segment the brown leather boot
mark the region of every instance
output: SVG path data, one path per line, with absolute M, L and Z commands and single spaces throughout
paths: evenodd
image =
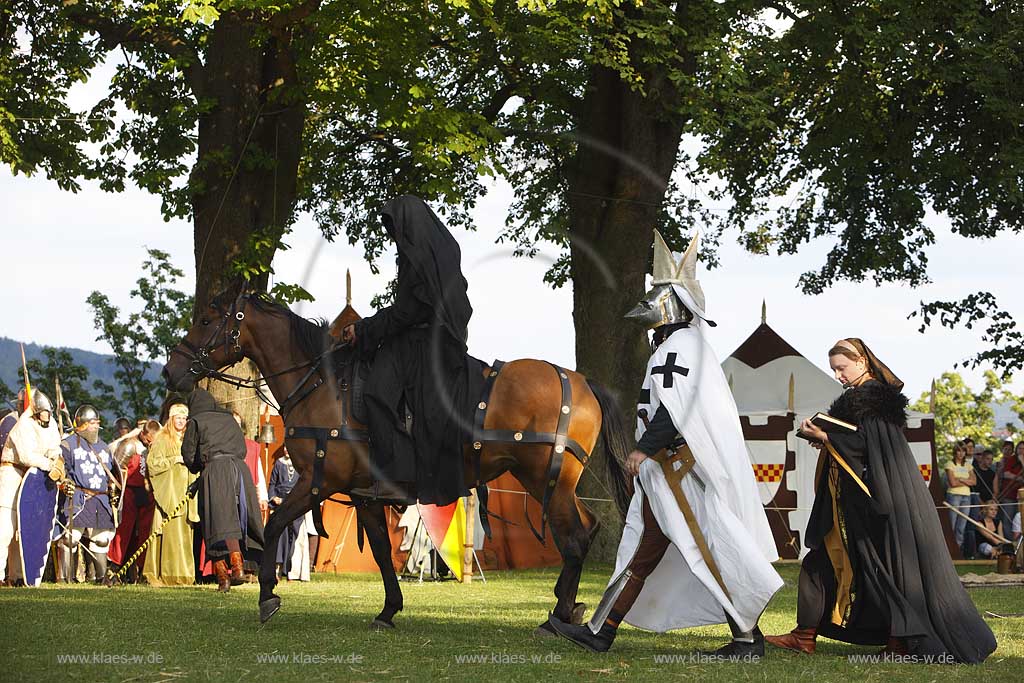
M 230 580 L 231 585 L 236 586 L 245 583 L 245 579 L 243 567 L 243 557 L 241 552 L 230 552 L 229 557 L 229 562 L 231 571 Z
M 231 586 L 231 582 L 229 574 L 229 570 L 225 560 L 221 559 L 213 562 L 214 569 L 217 579 L 219 592 L 228 592 Z
M 797 628 L 787 634 L 776 636 L 765 636 L 765 641 L 777 647 L 807 654 L 814 654 L 816 647 L 816 628 Z

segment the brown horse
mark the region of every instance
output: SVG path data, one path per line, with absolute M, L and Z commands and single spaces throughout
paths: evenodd
M 368 487 L 372 482 L 366 441 L 336 440 L 327 441 L 322 463 L 323 487 L 313 496 L 317 450 L 313 439 L 289 436 L 293 429 L 341 427 L 360 430 L 334 370 L 351 362 L 352 353 L 347 347 L 337 348 L 324 323 L 307 320 L 257 294 L 243 292 L 237 296 L 222 294 L 197 316 L 195 324 L 173 350 L 162 373 L 170 389 L 189 392 L 200 378 L 234 379 L 219 371 L 247 357 L 255 363 L 272 394 L 281 401 L 287 447 L 301 478 L 270 517 L 265 530 L 265 548 L 259 576 L 261 621 L 267 621 L 280 607 L 280 598 L 274 594 L 277 541 L 288 524 L 311 509 L 315 500 Z M 494 377 L 483 427 L 516 435 L 508 441 L 467 444 L 463 455 L 467 489 L 511 471 L 533 498 L 543 501 L 548 487 L 548 520 L 564 563 L 555 587 L 555 616 L 579 623 L 583 606 L 575 602 L 584 559 L 600 522 L 574 492 L 599 436 L 603 435 L 618 506 L 624 512 L 631 492 L 620 465 L 630 446 L 617 405 L 607 392 L 575 371 L 554 373 L 550 363 L 529 359 L 509 362 Z M 364 530 L 385 585 L 385 606 L 373 622 L 376 627 L 393 627 L 392 617 L 404 604 L 392 561 L 383 503 L 368 500 L 357 506 L 357 521 Z M 523 434 L 554 433 L 564 411 L 570 444 L 585 451 L 584 457 L 555 458 L 552 443 L 529 443 Z M 565 384 L 572 388 L 571 410 L 562 407 Z M 548 471 L 552 461 L 561 466 Z

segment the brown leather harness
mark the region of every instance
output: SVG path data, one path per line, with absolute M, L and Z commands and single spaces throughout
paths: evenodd
M 572 392 L 567 372 L 559 366 L 549 363 L 560 379 L 561 393 L 560 409 L 555 432 L 538 432 L 514 430 L 487 429 L 484 425 L 494 385 L 505 363 L 496 360 L 488 370 L 481 396 L 475 412 L 472 436 L 475 487 L 477 491 L 481 512 L 482 527 L 490 537 L 487 507 L 488 496 L 486 483 L 481 481 L 480 463 L 483 445 L 487 443 L 531 443 L 551 445 L 547 479 L 542 499 L 542 520 L 539 532 L 529 516 L 525 514 L 530 531 L 543 545 L 548 508 L 560 475 L 565 451 L 570 451 L 585 467 L 591 455 L 577 442 L 568 436 L 572 407 Z M 323 526 L 321 505 L 323 501 L 324 467 L 328 443 L 334 441 L 368 442 L 369 430 L 351 427 L 348 423 L 349 410 L 343 410 L 343 424 L 338 427 L 287 427 L 288 438 L 315 440 L 315 446 L 311 490 L 313 520 L 317 533 L 324 538 L 328 536 Z M 343 405 L 351 405 L 351 398 L 347 396 L 353 388 L 345 373 L 339 385 Z M 357 371 L 353 363 L 351 372 Z
M 578 442 L 568 437 L 572 406 L 572 391 L 567 372 L 553 363 L 548 363 L 558 375 L 561 388 L 561 400 L 556 432 L 532 432 L 528 431 L 488 429 L 484 427 L 491 394 L 496 380 L 505 363 L 497 359 L 489 369 L 475 414 L 472 437 L 474 452 L 475 483 L 481 508 L 485 514 L 481 514 L 482 526 L 489 537 L 490 531 L 486 513 L 488 495 L 486 484 L 481 481 L 480 465 L 482 449 L 485 443 L 532 443 L 552 445 L 542 503 L 541 528 L 538 532 L 526 510 L 527 497 L 524 497 L 524 516 L 533 535 L 543 544 L 548 508 L 560 475 L 564 454 L 568 449 L 585 467 L 590 455 Z

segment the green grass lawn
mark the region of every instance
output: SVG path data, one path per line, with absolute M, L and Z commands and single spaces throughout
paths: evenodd
M 552 590 L 557 573 L 552 569 L 488 573 L 488 583 L 403 583 L 405 611 L 396 616 L 397 630 L 377 633 L 367 627 L 382 605 L 383 589 L 376 575 L 316 575 L 310 584 L 281 584 L 282 610 L 263 628 L 257 621 L 257 586 L 247 584 L 221 596 L 212 586 L 156 589 L 146 587 L 106 588 L 89 586 L 0 589 L 0 680 L 22 682 L 64 680 L 134 682 L 192 680 L 201 681 L 470 680 L 474 681 L 599 680 L 607 679 L 732 681 L 739 680 L 886 681 L 897 678 L 909 681 L 961 680 L 1016 681 L 1024 679 L 1024 619 L 987 619 L 999 642 L 998 650 L 980 667 L 939 665 L 851 664 L 845 656 L 877 650 L 822 640 L 814 657 L 770 650 L 762 664 L 656 663 L 655 655 L 681 655 L 722 644 L 728 635 L 724 625 L 657 635 L 624 626 L 610 654 L 592 655 L 562 640 L 534 637 L 533 631 L 553 605 Z M 797 565 L 779 566 L 787 585 L 772 601 L 760 625 L 766 633 L 786 632 L 794 626 Z M 1024 588 L 973 588 L 970 593 L 980 610 L 1024 613 Z M 593 566 L 585 574 L 579 598 L 595 606 L 610 572 L 609 566 Z M 67 655 L 98 656 L 108 663 L 68 663 Z M 474 655 L 486 655 L 486 663 L 463 661 Z M 965 565 L 960 573 L 983 570 Z M 286 662 L 267 662 L 277 656 Z

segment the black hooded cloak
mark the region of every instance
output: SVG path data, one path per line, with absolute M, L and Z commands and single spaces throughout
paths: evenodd
M 871 493 L 870 499 L 850 477 L 831 466 L 832 458 L 824 454 L 804 543 L 810 550 L 802 562 L 798 602 L 798 627 L 817 629 L 820 635 L 855 644 L 886 644 L 889 637 L 904 639 L 910 655 L 952 655 L 958 662 L 979 663 L 997 647 L 994 636 L 962 586 L 947 549 L 936 510 L 904 434 L 907 399 L 899 390 L 902 383 L 895 379 L 891 384 L 871 379 L 837 397 L 828 414 L 859 426 L 854 434 L 828 433 L 833 447 L 861 477 Z M 845 564 L 850 581 L 845 590 L 837 579 Z M 872 367 L 873 377 L 885 376 L 888 370 Z
M 468 286 L 461 270 L 461 251 L 455 238 L 421 199 L 408 195 L 392 200 L 383 211 L 382 222 L 397 245 L 398 259 L 397 285 L 393 305 L 355 323 L 359 355 L 374 359 L 365 395 L 374 478 L 410 485 L 420 502 L 444 505 L 468 493 L 464 483 L 462 449 L 474 405 L 483 386 L 482 363 L 466 355 L 468 324 L 472 312 L 467 293 Z M 406 426 L 406 408 L 413 415 L 411 433 Z
M 183 438 L 181 451 L 184 463 L 190 471 L 201 474 L 198 502 L 202 531 L 208 557 L 213 560 L 221 559 L 228 554 L 225 540 L 236 538 L 245 559 L 258 562 L 262 557 L 263 541 L 263 524 L 252 476 L 245 462 L 246 447 L 243 434 L 231 413 L 218 407 L 212 395 L 203 389 L 196 389 L 188 399 L 189 417 Z

